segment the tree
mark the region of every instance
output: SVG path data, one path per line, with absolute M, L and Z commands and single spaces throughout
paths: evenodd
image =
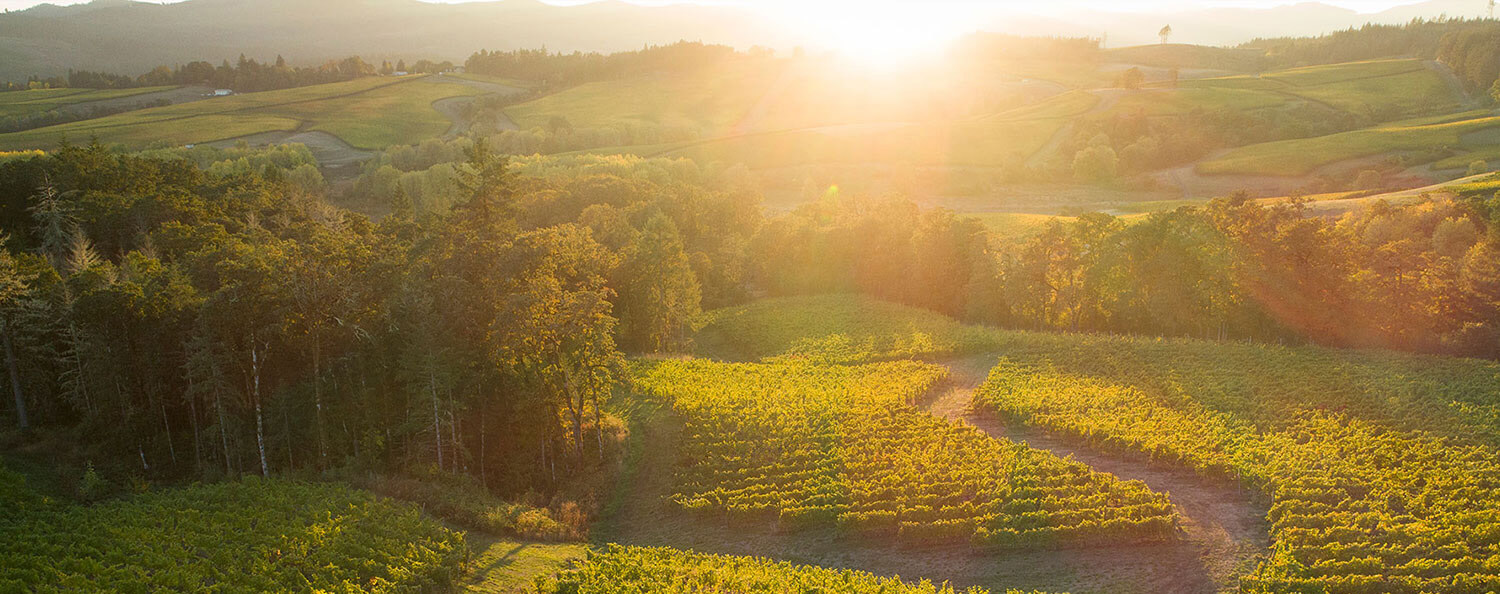
M 1115 178 L 1118 170 L 1118 157 L 1114 150 L 1106 145 L 1097 145 L 1087 147 L 1075 154 L 1073 165 L 1074 176 L 1078 179 L 1086 181 L 1107 181 Z
M 1117 85 L 1121 88 L 1132 90 L 1137 90 L 1143 87 L 1145 83 L 1145 76 L 1142 70 L 1137 67 L 1131 67 L 1120 74 L 1117 80 Z
M 616 273 L 621 334 L 626 347 L 648 352 L 666 351 L 682 345 L 702 312 L 700 286 L 686 255 L 682 240 L 674 223 L 666 215 L 658 213 L 650 219 L 625 252 L 624 261 Z
M 1160 39 L 1161 44 L 1163 45 L 1167 44 L 1170 37 L 1172 33 L 1172 27 L 1169 25 L 1165 25 L 1159 30 L 1158 35 Z
M 18 428 L 25 430 L 30 427 L 14 341 L 14 311 L 18 305 L 18 301 L 27 292 L 28 280 L 18 268 L 15 259 L 9 252 L 0 251 L 0 340 L 3 344 L 8 379 L 16 408 Z

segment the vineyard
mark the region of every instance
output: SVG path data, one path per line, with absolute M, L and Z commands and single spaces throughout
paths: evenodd
M 976 403 L 1012 420 L 1070 434 L 1100 447 L 1143 453 L 1158 461 L 1184 465 L 1259 488 L 1270 496 L 1273 551 L 1263 564 L 1242 579 L 1242 592 L 1492 592 L 1500 587 L 1500 455 L 1495 450 L 1495 394 L 1500 392 L 1500 378 L 1495 363 L 1375 353 L 1109 338 L 1018 336 L 975 397 Z
M 708 321 L 697 337 L 699 353 L 721 359 L 738 360 L 757 360 L 777 356 L 824 362 L 851 363 L 918 357 L 940 357 L 981 350 L 987 343 L 990 334 L 937 313 L 855 295 L 824 295 L 759 300 L 750 304 L 709 312 Z
M 236 592 L 293 591 L 385 592 L 448 588 L 458 580 L 467 553 L 461 536 L 422 516 L 414 506 L 397 504 L 345 487 L 272 480 L 248 480 L 148 493 L 125 500 L 84 507 L 55 502 L 28 489 L 19 475 L 0 469 L 0 565 L 0 591 L 58 592 L 69 591 L 145 592 L 166 590 Z
M 956 590 L 947 584 L 935 585 L 926 581 L 914 584 L 902 582 L 899 578 L 883 578 L 864 572 L 795 565 L 758 558 L 701 554 L 666 548 L 646 548 L 611 545 L 600 552 L 592 553 L 573 568 L 559 573 L 555 578 L 538 580 L 536 591 L 540 594 L 601 594 L 655 592 L 834 592 L 845 594 L 956 594 Z M 986 590 L 977 587 L 961 591 L 967 594 L 987 594 Z M 1011 589 L 1007 594 L 1023 594 Z
M 685 424 L 675 503 L 687 511 L 739 525 L 773 525 L 783 531 L 832 529 L 849 536 L 893 535 L 902 542 L 970 542 L 982 547 L 1019 548 L 1113 544 L 1168 540 L 1173 536 L 1177 518 L 1168 499 L 1137 482 L 1123 482 L 1077 463 L 1012 442 L 993 439 L 971 427 L 951 424 L 916 410 L 910 403 L 944 378 L 942 368 L 910 361 L 854 366 L 828 366 L 799 362 L 740 364 L 689 360 L 637 363 L 636 384 L 645 393 L 668 400 Z

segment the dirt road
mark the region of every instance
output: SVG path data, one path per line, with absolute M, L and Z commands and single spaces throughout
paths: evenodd
M 962 544 L 935 546 L 908 546 L 876 540 L 844 538 L 829 532 L 776 533 L 770 526 L 728 526 L 719 521 L 695 519 L 670 503 L 680 423 L 666 415 L 637 430 L 643 447 L 624 480 L 617 511 L 604 522 L 598 534 L 601 539 L 633 545 L 669 546 L 713 553 L 761 556 L 798 563 L 863 570 L 882 575 L 898 575 L 907 580 L 950 581 L 955 587 L 982 586 L 998 593 L 1013 588 L 1084 594 L 1110 592 L 1195 594 L 1225 591 L 1239 569 L 1252 567 L 1257 554 L 1266 550 L 1268 530 L 1264 524 L 1265 508 L 1254 504 L 1246 494 L 1211 484 L 1192 473 L 1164 470 L 1085 452 L 1014 431 L 967 414 L 968 398 L 988 367 L 980 364 L 994 357 L 953 362 L 953 379 L 933 396 L 927 410 L 961 422 L 971 422 L 997 436 L 1013 436 L 1031 440 L 1033 446 L 1067 455 L 1121 477 L 1146 481 L 1153 489 L 1169 492 L 1186 519 L 1179 542 L 1160 545 L 987 553 Z
M 1259 496 L 1242 489 L 1208 479 L 1188 469 L 1167 467 L 1115 454 L 1098 452 L 1039 430 L 1006 425 L 995 416 L 971 408 L 973 394 L 996 361 L 989 355 L 953 361 L 945 366 L 949 369 L 948 385 L 926 404 L 925 408 L 936 416 L 972 425 L 995 437 L 1025 442 L 1032 447 L 1082 462 L 1096 470 L 1113 474 L 1123 479 L 1142 481 L 1155 491 L 1167 493 L 1184 519 L 1181 527 L 1184 544 L 1196 552 L 1198 561 L 1215 588 L 1222 591 L 1232 586 L 1237 575 L 1254 568 L 1260 558 L 1269 548 L 1269 527 L 1265 519 L 1268 508 Z

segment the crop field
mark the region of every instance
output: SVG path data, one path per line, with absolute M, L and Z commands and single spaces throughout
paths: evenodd
M 1492 362 L 1380 353 L 1096 337 L 1017 336 L 1002 349 L 1005 355 L 975 396 L 976 403 L 1017 422 L 1070 434 L 1101 447 L 1135 452 L 1255 486 L 1270 495 L 1273 551 L 1263 565 L 1243 578 L 1243 592 L 1485 592 L 1500 586 L 1500 456 L 1494 447 L 1500 442 L 1500 367 Z
M 393 144 L 410 144 L 441 135 L 452 123 L 430 106 L 432 102 L 446 97 L 473 96 L 482 91 L 462 84 L 435 82 L 420 76 L 401 78 L 367 77 L 345 82 L 247 94 L 129 112 L 96 119 L 0 135 L 0 150 L 50 148 L 65 137 L 79 143 L 95 136 L 104 143 L 122 143 L 135 149 L 154 144 L 182 145 L 229 139 L 265 132 L 303 130 L 328 132 L 359 148 L 381 148 Z
M 1216 88 L 1222 90 L 1235 89 L 1302 98 L 1354 114 L 1373 117 L 1378 121 L 1448 112 L 1458 107 L 1457 99 L 1438 73 L 1426 67 L 1422 61 L 1405 59 L 1347 63 L 1298 68 L 1255 75 L 1245 75 L 1184 81 L 1181 86 L 1201 89 Z M 1231 105 L 1224 105 L 1233 109 L 1244 108 Z
M 574 128 L 640 127 L 664 127 L 697 130 L 706 134 L 723 133 L 747 114 L 775 77 L 775 72 L 758 68 L 723 68 L 673 75 L 647 76 L 588 83 L 505 109 L 506 113 L 520 128 L 547 127 L 553 117 L 565 117 Z
M 538 594 L 606 594 L 620 592 L 661 592 L 663 584 L 671 584 L 674 592 L 835 592 L 850 594 L 989 594 L 979 587 L 958 591 L 946 584 L 936 585 L 929 582 L 908 583 L 896 578 L 882 578 L 866 572 L 794 565 L 762 558 L 705 554 L 658 547 L 649 548 L 612 545 L 550 579 L 541 580 L 537 588 Z M 1024 594 L 1015 589 L 1004 594 Z
M 1252 145 L 1234 149 L 1219 157 L 1199 164 L 1198 172 L 1206 174 L 1278 175 L 1282 176 L 1305 175 L 1324 165 L 1355 158 L 1401 151 L 1424 151 L 1463 146 L 1463 136 L 1476 132 L 1500 128 L 1500 119 L 1485 112 L 1469 112 L 1463 115 L 1469 118 L 1454 121 L 1453 117 L 1429 118 L 1401 121 L 1377 127 L 1312 138 L 1279 141 Z
M 55 502 L 30 490 L 20 475 L 0 469 L 0 562 L 0 590 L 46 592 L 85 591 L 144 591 L 225 589 L 237 591 L 409 591 L 450 587 L 457 582 L 467 553 L 461 536 L 422 516 L 415 506 L 396 504 L 346 487 L 255 479 L 155 492 L 86 507 Z
M 176 88 L 169 86 L 122 89 L 81 89 L 63 88 L 0 92 L 0 117 L 20 115 L 50 111 L 65 106 L 88 102 L 122 98 L 168 90 Z
M 1040 150 L 1067 121 L 1060 119 L 1009 120 L 983 118 L 942 122 L 837 125 L 804 130 L 750 134 L 655 148 L 649 151 L 631 151 L 649 156 L 687 157 L 703 162 L 742 163 L 751 168 L 760 169 L 815 164 L 855 164 L 872 162 L 932 166 L 992 166 L 1020 160 Z
M 1110 111 L 1128 113 L 1140 111 L 1149 116 L 1169 116 L 1186 114 L 1196 109 L 1210 110 L 1221 109 L 1244 111 L 1281 107 L 1288 103 L 1288 98 L 1278 93 L 1251 89 L 1205 87 L 1138 91 L 1125 93 Z
M 636 384 L 649 395 L 667 399 L 686 425 L 675 502 L 688 512 L 724 517 L 733 523 L 773 523 L 781 531 L 834 529 L 850 535 L 892 535 L 902 542 L 970 542 L 981 547 L 1026 548 L 1150 542 L 1171 539 L 1178 518 L 1167 499 L 1137 482 L 1126 482 L 1021 444 L 992 438 L 971 427 L 954 425 L 917 410 L 910 404 L 944 376 L 942 368 L 913 361 L 851 366 L 802 363 L 741 364 L 700 361 L 651 362 L 636 370 Z

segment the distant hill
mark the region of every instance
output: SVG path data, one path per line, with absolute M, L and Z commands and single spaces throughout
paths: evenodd
M 686 39 L 744 47 L 756 45 L 788 49 L 799 44 L 817 48 L 817 38 L 799 39 L 747 8 L 721 5 L 645 6 L 610 0 L 574 6 L 549 5 L 536 0 L 495 0 L 450 5 L 411 0 L 188 0 L 168 5 L 122 0 L 95 0 L 91 3 L 63 7 L 47 5 L 0 15 L 0 80 L 20 80 L 32 74 L 57 75 L 71 68 L 138 74 L 160 64 L 175 64 L 198 59 L 232 59 L 242 54 L 262 60 L 281 55 L 296 64 L 310 64 L 357 54 L 370 61 L 389 58 L 461 60 L 478 49 L 546 48 L 562 51 L 620 51 Z M 1315 2 L 1265 9 L 1226 8 L 1158 14 L 1082 11 L 1067 20 L 1007 17 L 976 25 L 978 29 L 1028 35 L 1108 36 L 1108 47 L 1155 43 L 1157 30 L 1166 23 L 1174 27 L 1173 42 L 1210 45 L 1236 44 L 1253 38 L 1313 35 L 1370 22 L 1401 23 L 1414 17 L 1481 16 L 1485 7 L 1479 0 L 1433 0 L 1367 15 Z
M 743 45 L 778 43 L 777 33 L 738 8 L 688 6 L 650 7 L 610 1 L 567 7 L 550 5 L 534 0 L 510 0 L 453 4 L 426 3 L 413 0 L 194 0 L 171 4 L 155 4 L 125 0 L 95 0 L 91 3 L 64 7 L 46 5 L 0 15 L 0 80 L 20 80 L 31 74 L 54 75 L 72 68 L 138 74 L 162 64 L 173 64 L 199 59 L 233 59 L 242 53 L 256 59 L 272 59 L 278 54 L 299 65 L 359 54 L 367 60 L 428 58 L 460 61 L 478 49 L 546 48 L 565 51 L 621 51 L 686 39 Z

